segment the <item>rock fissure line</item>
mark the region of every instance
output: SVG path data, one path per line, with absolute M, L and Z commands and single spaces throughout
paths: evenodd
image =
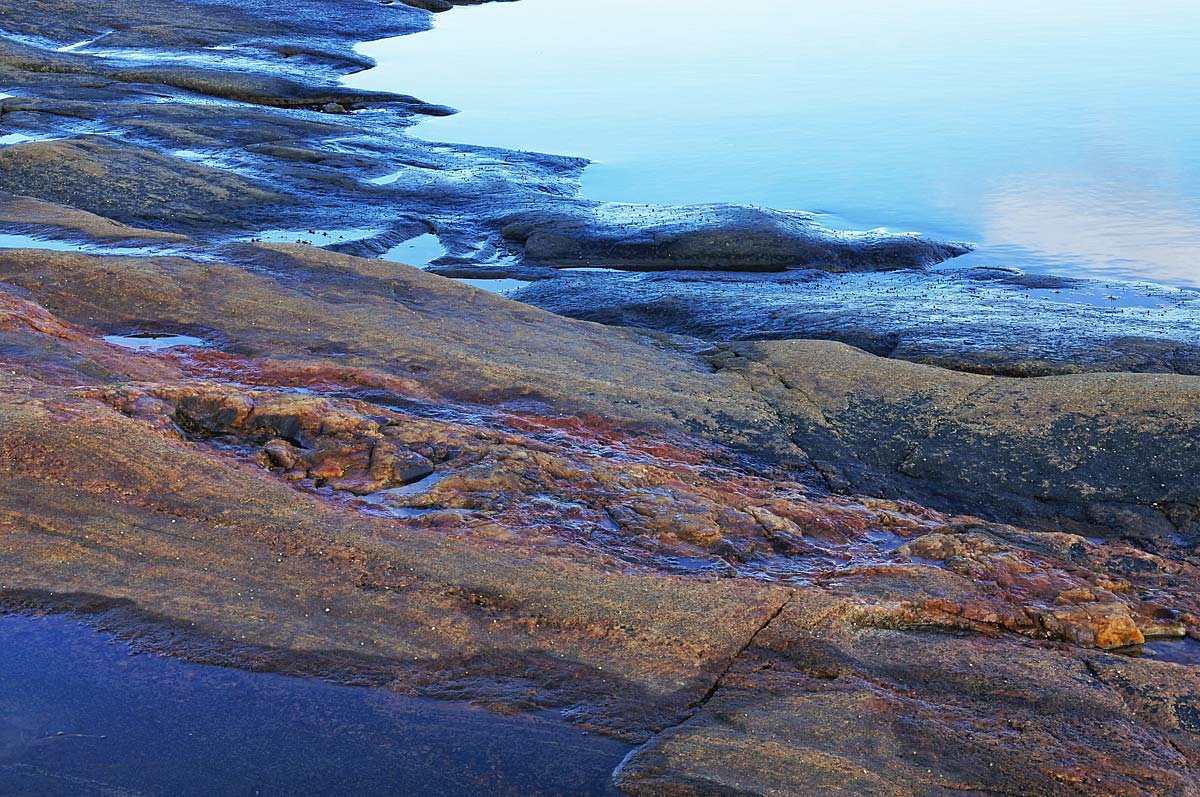
M 924 435 L 913 441 L 904 457 L 893 466 L 893 470 L 900 475 L 906 475 L 903 469 L 912 459 L 925 443 L 931 441 L 956 412 L 974 398 L 994 386 L 994 377 L 988 376 L 987 381 L 976 388 L 969 391 L 958 400 L 952 403 L 930 427 Z
M 762 400 L 782 429 L 787 430 L 789 441 L 804 456 L 812 473 L 817 475 L 830 493 L 839 492 L 829 477 L 806 448 L 795 440 L 795 424 L 791 423 L 781 408 L 771 402 L 770 397 L 762 392 L 755 384 L 751 374 L 735 369 L 731 372 L 756 396 Z M 835 436 L 839 436 L 837 430 L 829 425 L 821 408 L 801 390 L 801 394 L 812 406 Z M 748 363 L 752 362 L 730 345 L 721 349 L 732 354 L 729 359 L 738 359 Z M 786 390 L 793 390 L 769 363 L 763 363 Z M 717 373 L 729 370 L 724 361 L 712 365 Z

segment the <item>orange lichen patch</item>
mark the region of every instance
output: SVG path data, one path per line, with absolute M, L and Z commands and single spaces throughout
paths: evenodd
M 1195 610 L 1200 597 L 1195 587 L 1200 569 L 1190 565 L 1167 561 L 1117 542 L 1101 547 L 1073 535 L 1050 533 L 1038 534 L 1008 527 L 970 524 L 921 536 L 903 545 L 897 553 L 915 561 L 939 563 L 945 571 L 932 571 L 921 591 L 941 595 L 916 602 L 925 610 L 997 625 L 1030 636 L 1056 638 L 1087 646 L 1114 648 L 1143 643 L 1145 636 L 1182 634 L 1179 617 Z M 1166 577 L 1179 586 L 1168 592 L 1159 588 Z M 1174 580 L 1185 570 L 1187 575 L 1180 581 Z

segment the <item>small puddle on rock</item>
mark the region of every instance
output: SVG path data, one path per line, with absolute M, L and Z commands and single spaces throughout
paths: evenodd
M 184 346 L 201 347 L 208 347 L 212 345 L 202 339 L 186 335 L 175 335 L 144 333 L 129 335 L 112 335 L 104 336 L 103 340 L 108 343 L 137 351 L 159 351 L 171 348 Z
M 380 259 L 412 266 L 423 269 L 431 263 L 447 254 L 437 235 L 430 233 L 426 233 L 393 246 L 380 256 Z
M 450 473 L 442 472 L 431 474 L 414 482 L 374 493 L 372 495 L 383 497 L 390 496 L 408 496 L 417 495 L 425 492 L 447 477 Z
M 500 295 L 508 295 L 532 284 L 533 282 L 508 278 L 487 279 L 469 278 L 453 278 L 458 282 Z
M 882 552 L 888 552 L 895 551 L 912 539 L 903 537 L 893 532 L 884 530 L 873 530 L 867 532 L 865 536 L 866 540 L 873 544 Z
M 9 248 L 16 248 L 39 249 L 54 251 L 84 251 L 89 245 L 58 240 L 44 239 L 22 234 L 6 234 L 0 233 L 0 249 Z
M 179 252 L 178 248 L 149 243 L 144 246 L 125 246 L 107 245 L 101 242 L 82 242 L 38 237 L 26 234 L 18 234 L 0 233 L 0 249 L 36 249 L 52 251 L 125 256 L 165 255 Z
M 1159 286 L 1135 283 L 1086 283 L 1081 286 L 1056 289 L 1029 289 L 1021 292 L 1026 293 L 1031 297 L 1062 304 L 1080 304 L 1117 311 L 1125 308 L 1144 309 L 1171 308 L 1180 301 L 1170 289 Z
M 1141 647 L 1139 655 L 1159 661 L 1196 666 L 1200 666 L 1200 640 L 1189 638 L 1181 639 L 1157 639 L 1148 642 Z
M 448 797 L 489 794 L 558 795 L 611 795 L 610 774 L 630 748 L 618 741 L 584 733 L 560 721 L 542 716 L 506 717 L 458 704 L 402 697 L 383 689 L 341 686 L 313 680 L 200 665 L 152 655 L 132 655 L 126 644 L 63 617 L 32 618 L 0 615 L 0 647 L 4 652 L 0 675 L 0 794 L 77 795 L 83 797 L 122 794 L 210 797 L 214 795 L 441 795 Z
M 397 171 L 383 176 L 367 180 L 368 183 L 380 186 L 389 185 L 395 182 L 405 174 L 405 171 Z
M 33 134 L 19 133 L 19 132 L 0 136 L 0 146 L 6 146 L 36 141 L 41 141 L 52 140 L 53 137 Z

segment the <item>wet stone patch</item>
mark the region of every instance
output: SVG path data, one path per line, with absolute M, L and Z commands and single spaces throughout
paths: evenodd
M 311 229 L 303 230 L 285 229 L 265 230 L 243 240 L 253 243 L 275 243 L 302 244 L 321 247 L 342 243 L 365 240 L 382 234 L 383 230 L 364 228 L 350 228 L 348 229 Z

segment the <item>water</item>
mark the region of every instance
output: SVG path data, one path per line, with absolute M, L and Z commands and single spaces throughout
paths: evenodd
M 502 717 L 466 706 L 400 697 L 384 690 L 336 686 L 318 681 L 188 664 L 156 656 L 131 655 L 126 645 L 64 618 L 0 617 L 0 794 L 51 797 L 150 796 L 183 797 L 346 795 L 607 795 L 609 775 L 629 749 L 624 745 L 545 718 Z
M 1200 666 L 1200 640 L 1187 638 L 1178 640 L 1157 640 L 1146 643 L 1143 647 L 1143 653 L 1160 661 Z
M 186 335 L 177 335 L 146 333 L 139 333 L 130 335 L 109 335 L 102 338 L 108 343 L 132 350 L 146 352 L 154 352 L 182 346 L 199 347 L 209 347 L 208 343 L 202 339 Z
M 848 0 L 823 4 L 762 0 L 741 10 L 721 0 L 590 0 L 586 3 L 522 0 L 462 9 L 436 16 L 434 31 L 359 46 L 382 66 L 347 79 L 354 86 L 407 92 L 461 109 L 459 116 L 426 120 L 417 130 L 425 138 L 587 156 L 596 162 L 585 174 L 585 194 L 597 199 L 667 203 L 730 201 L 823 212 L 830 226 L 890 229 L 979 242 L 981 251 L 962 259 L 962 265 L 1004 265 L 1039 271 L 1148 279 L 1189 286 L 1200 285 L 1200 104 L 1189 101 L 1200 76 L 1200 4 L 1176 0 L 1134 5 L 1121 0 L 988 2 Z
M 438 237 L 432 233 L 426 233 L 410 239 L 388 249 L 380 258 L 381 259 L 422 268 L 447 254 L 446 249 L 442 246 Z
M 481 279 L 471 278 L 455 278 L 459 282 L 483 290 L 505 296 L 516 292 L 532 284 L 530 281 L 507 278 L 485 278 Z
M 127 246 L 111 245 L 100 242 L 87 242 L 45 238 L 33 235 L 0 233 L 0 249 L 37 249 L 51 251 L 101 254 L 119 256 L 160 255 L 178 252 L 178 248 L 165 246 L 155 243 L 148 243 L 144 246 Z
M 10 133 L 12 134 L 0 135 L 0 146 L 8 146 L 16 144 L 47 140 L 53 140 L 49 137 L 22 133 Z
M 379 257 L 381 259 L 413 266 L 423 269 L 448 253 L 436 235 L 431 233 L 426 233 L 403 242 L 391 248 Z M 532 284 L 528 281 L 506 278 L 454 278 L 458 282 L 501 295 L 510 295 Z

